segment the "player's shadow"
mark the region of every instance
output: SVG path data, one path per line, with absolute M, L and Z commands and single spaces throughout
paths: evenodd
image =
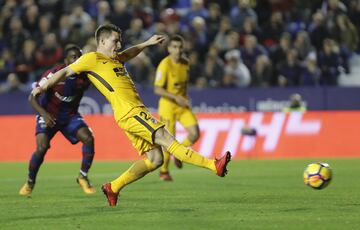
M 281 212 L 302 212 L 312 210 L 309 208 L 292 208 L 290 209 L 283 209 L 279 211 Z
M 92 215 L 96 215 L 100 210 L 103 213 L 107 212 L 112 213 L 119 212 L 125 212 L 126 210 L 118 208 L 104 207 L 101 207 L 97 208 L 91 210 L 93 211 L 72 212 L 64 213 L 51 214 L 39 215 L 34 215 L 22 216 L 21 218 L 17 217 L 13 217 L 5 218 L 1 221 L 5 221 L 6 223 L 13 222 L 20 222 L 30 220 L 32 221 L 37 219 L 41 220 L 48 219 L 60 219 L 64 218 L 83 217 L 88 217 Z
M 39 215 L 34 215 L 22 216 L 21 218 L 15 217 L 4 218 L 2 221 L 4 221 L 7 223 L 12 223 L 21 222 L 29 220 L 33 221 L 37 219 L 39 220 L 50 219 L 63 219 L 77 217 L 77 218 L 82 217 L 88 217 L 93 215 L 97 215 L 97 213 L 103 213 L 101 214 L 107 213 L 111 214 L 118 213 L 119 215 L 122 213 L 128 213 L 130 209 L 118 207 L 111 207 L 105 206 L 103 207 L 93 207 L 91 211 L 74 212 L 64 213 L 51 214 Z M 166 210 L 159 209 L 153 208 L 155 209 L 147 209 L 147 210 L 143 208 L 131 208 L 131 212 L 134 213 L 158 213 L 162 212 L 166 213 L 171 212 L 176 212 L 187 213 L 195 211 L 192 209 L 177 208 L 175 209 L 164 209 Z

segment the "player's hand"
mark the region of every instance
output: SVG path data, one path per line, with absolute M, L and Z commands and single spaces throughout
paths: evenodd
M 42 92 L 43 92 L 41 87 L 36 87 L 32 90 L 31 94 L 35 97 L 39 96 L 39 94 L 40 96 Z
M 182 107 L 190 107 L 190 104 L 189 100 L 181 96 L 176 96 L 175 98 L 175 102 Z
M 148 39 L 147 42 L 149 46 L 153 45 L 160 44 L 165 40 L 165 36 L 161 35 L 154 35 Z
M 46 112 L 40 115 L 43 117 L 43 118 L 45 122 L 46 126 L 51 128 L 55 126 L 56 124 L 56 119 L 49 113 Z

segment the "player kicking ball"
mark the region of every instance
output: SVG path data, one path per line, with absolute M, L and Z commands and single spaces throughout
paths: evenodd
M 33 191 L 35 185 L 37 174 L 47 152 L 50 147 L 50 141 L 59 130 L 73 145 L 80 141 L 83 143 L 82 150 L 82 161 L 79 175 L 76 180 L 86 194 L 92 194 L 96 191 L 89 181 L 87 174 L 92 164 L 94 156 L 94 138 L 88 126 L 78 112 L 79 104 L 85 90 L 89 87 L 90 83 L 88 79 L 84 74 L 80 75 L 73 74 L 57 84 L 52 88 L 47 89 L 44 96 L 39 103 L 37 96 L 30 94 L 29 99 L 32 106 L 37 112 L 36 121 L 36 149 L 30 160 L 28 170 L 28 177 L 27 181 L 20 190 L 19 194 L 25 196 L 29 196 Z M 82 54 L 80 48 L 74 45 L 67 45 L 64 51 L 65 55 L 64 64 L 55 67 L 45 72 L 40 80 L 35 87 L 40 87 L 47 81 L 52 78 L 54 74 L 77 60 Z
M 34 96 L 38 95 L 45 91 L 61 80 L 75 74 L 86 73 L 88 77 L 93 84 L 106 98 L 110 103 L 113 109 L 115 119 L 120 128 L 122 128 L 140 155 L 146 156 L 144 160 L 140 160 L 134 163 L 129 169 L 114 180 L 108 183 L 103 184 L 102 189 L 111 207 L 117 204 L 119 193 L 125 186 L 130 184 L 143 177 L 150 172 L 160 167 L 163 163 L 163 157 L 162 148 L 180 160 L 184 162 L 209 169 L 217 175 L 223 178 L 227 173 L 227 165 L 231 158 L 230 152 L 226 152 L 220 159 L 209 159 L 204 157 L 195 151 L 180 144 L 174 138 L 164 127 L 163 123 L 155 119 L 149 112 L 144 105 L 138 94 L 134 84 L 125 68 L 124 63 L 137 55 L 147 47 L 158 44 L 164 41 L 164 36 L 154 35 L 144 42 L 121 51 L 121 30 L 116 26 L 112 24 L 106 24 L 99 27 L 95 33 L 95 38 L 97 42 L 97 50 L 86 54 L 79 58 L 76 62 L 57 72 L 44 85 L 34 88 L 32 92 Z

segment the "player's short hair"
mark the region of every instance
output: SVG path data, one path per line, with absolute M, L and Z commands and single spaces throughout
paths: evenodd
M 74 44 L 67 44 L 64 49 L 64 57 L 65 59 L 68 55 L 70 51 L 80 52 L 78 53 L 81 55 L 82 55 L 82 51 L 80 47 Z
M 169 40 L 168 46 L 169 45 L 170 45 L 172 41 L 180 42 L 183 46 L 184 44 L 184 38 L 182 36 L 178 35 L 176 35 L 172 36 Z
M 106 36 L 110 36 L 111 32 L 114 31 L 120 34 L 121 34 L 121 29 L 117 26 L 113 24 L 105 24 L 98 27 L 95 33 L 95 38 L 97 42 L 97 44 L 99 44 L 101 37 Z

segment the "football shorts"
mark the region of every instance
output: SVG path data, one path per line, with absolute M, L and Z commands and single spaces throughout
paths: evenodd
M 119 127 L 123 129 L 128 137 L 135 148 L 139 153 L 141 155 L 147 152 L 152 149 L 156 148 L 158 146 L 154 142 L 154 137 L 155 131 L 165 126 L 164 124 L 153 117 L 145 107 L 136 107 L 130 111 L 130 113 L 126 115 L 126 117 L 118 121 Z
M 79 129 L 83 127 L 87 127 L 88 129 L 88 126 L 85 122 L 80 114 L 75 114 L 77 115 L 73 116 L 68 120 L 64 122 L 57 120 L 55 126 L 53 127 L 47 127 L 45 123 L 45 121 L 42 116 L 38 115 L 36 117 L 36 135 L 40 133 L 46 133 L 49 138 L 50 141 L 59 130 L 63 135 L 63 136 L 73 144 L 75 144 L 79 142 L 79 141 L 76 134 Z

